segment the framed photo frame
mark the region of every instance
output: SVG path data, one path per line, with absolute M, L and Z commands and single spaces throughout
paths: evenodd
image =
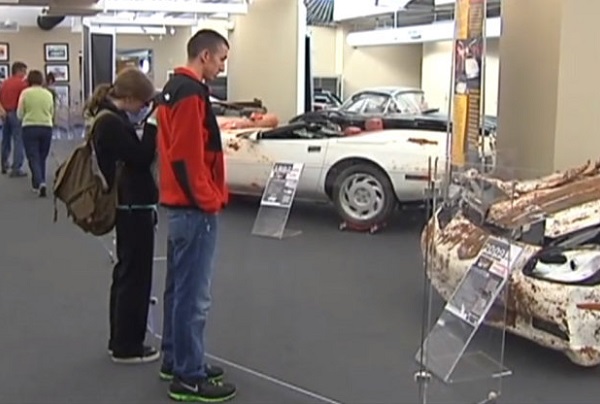
M 59 107 L 69 107 L 71 98 L 70 90 L 70 86 L 67 84 L 56 84 L 52 87 L 56 94 L 57 99 L 57 103 Z
M 44 43 L 44 56 L 46 62 L 69 62 L 69 43 Z
M 70 81 L 70 70 L 68 64 L 46 64 L 45 69 L 46 76 L 51 72 L 54 76 L 57 83 L 66 83 Z
M 2 82 L 10 76 L 10 67 L 8 63 L 0 63 L 0 83 Z
M 8 62 L 10 59 L 10 45 L 6 42 L 0 42 L 0 62 Z

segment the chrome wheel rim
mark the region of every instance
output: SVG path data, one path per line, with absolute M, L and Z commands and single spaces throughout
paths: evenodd
M 346 215 L 352 219 L 358 221 L 368 221 L 378 216 L 384 208 L 385 204 L 385 194 L 382 183 L 374 176 L 366 173 L 355 173 L 346 178 L 341 185 L 340 192 L 340 204 Z

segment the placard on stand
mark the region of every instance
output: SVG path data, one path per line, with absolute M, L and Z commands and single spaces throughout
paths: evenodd
M 300 163 L 276 162 L 272 168 L 261 200 L 260 207 L 255 220 L 252 231 L 253 235 L 280 239 L 292 237 L 302 234 L 300 230 L 287 229 L 287 224 L 293 202 L 304 165 Z
M 502 355 L 495 359 L 479 345 L 476 336 L 483 333 L 483 323 L 485 319 L 491 320 L 491 312 L 498 313 L 497 323 L 505 324 L 506 309 L 498 307 L 498 302 L 505 301 L 503 297 L 508 278 L 523 252 L 522 248 L 505 240 L 489 236 L 473 264 L 468 270 L 444 308 L 442 313 L 428 335 L 421 349 L 417 352 L 416 359 L 424 362 L 428 371 L 447 384 L 459 383 L 478 380 L 499 378 L 511 375 L 511 371 L 504 366 Z M 504 329 L 497 330 L 500 337 L 495 343 L 502 354 L 504 349 Z

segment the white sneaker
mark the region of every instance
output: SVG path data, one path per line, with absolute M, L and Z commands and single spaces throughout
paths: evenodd
M 160 359 L 160 352 L 154 348 L 149 346 L 144 346 L 142 355 L 130 356 L 116 357 L 112 351 L 111 355 L 111 359 L 114 363 L 123 364 L 140 364 L 154 362 Z

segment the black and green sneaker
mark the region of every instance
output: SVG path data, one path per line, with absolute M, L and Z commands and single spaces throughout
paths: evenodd
M 221 381 L 224 377 L 225 371 L 221 367 L 207 364 L 205 370 L 208 380 L 213 381 Z M 173 376 L 172 369 L 164 364 L 163 364 L 159 372 L 159 376 L 162 381 L 173 381 Z
M 236 386 L 230 383 L 216 382 L 205 379 L 197 382 L 191 383 L 185 382 L 175 378 L 171 383 L 169 389 L 169 397 L 173 400 L 183 402 L 197 402 L 218 403 L 227 401 L 234 398 L 236 394 Z

